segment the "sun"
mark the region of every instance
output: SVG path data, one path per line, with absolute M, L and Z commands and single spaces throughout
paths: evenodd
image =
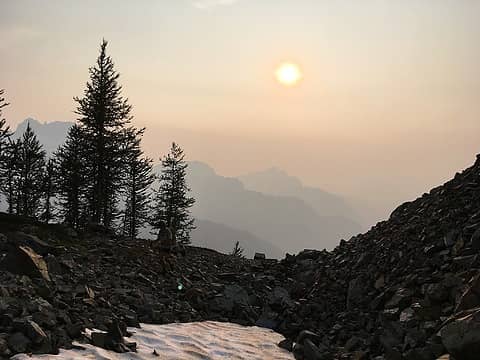
M 278 82 L 286 86 L 293 86 L 297 84 L 303 77 L 302 71 L 298 65 L 290 62 L 284 62 L 278 66 L 275 72 L 275 76 Z

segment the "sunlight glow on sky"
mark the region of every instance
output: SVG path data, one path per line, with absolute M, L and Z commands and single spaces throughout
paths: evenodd
M 309 0 L 187 0 L 171 1 L 149 0 L 138 2 L 111 0 L 101 1 L 18 0 L 2 2 L 0 15 L 0 83 L 12 105 L 5 113 L 10 123 L 15 124 L 30 116 L 43 121 L 75 119 L 73 97 L 81 95 L 88 77 L 88 67 L 94 63 L 102 37 L 110 41 L 109 50 L 121 75 L 124 92 L 134 106 L 135 123 L 148 127 L 145 144 L 149 153 L 156 154 L 160 137 L 166 144 L 174 133 L 193 158 L 209 162 L 222 174 L 233 175 L 276 165 L 302 178 L 305 182 L 356 197 L 370 198 L 376 193 L 389 204 L 415 196 L 471 163 L 478 148 L 480 105 L 480 2 L 465 0 L 410 0 L 400 1 L 366 0 L 313 1 Z M 299 64 L 308 74 L 301 85 L 287 92 L 271 75 L 283 59 Z M 219 152 L 221 145 L 229 148 Z
M 285 62 L 280 64 L 276 70 L 275 75 L 278 82 L 284 85 L 289 86 L 293 86 L 297 84 L 303 77 L 303 75 L 298 65 L 294 64 L 290 62 Z

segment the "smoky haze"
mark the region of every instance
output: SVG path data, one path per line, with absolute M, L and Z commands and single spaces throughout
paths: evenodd
M 134 125 L 147 127 L 144 142 L 145 151 L 157 160 L 166 151 L 173 140 L 181 144 L 189 159 L 208 164 L 220 176 L 239 179 L 274 168 L 299 179 L 305 188 L 315 188 L 337 196 L 349 206 L 354 221 L 364 230 L 387 216 L 400 203 L 414 198 L 451 177 L 454 173 L 472 163 L 478 149 L 480 76 L 480 44 L 472 34 L 480 34 L 480 4 L 472 1 L 340 1 L 336 2 L 296 1 L 234 1 L 215 6 L 216 2 L 186 1 L 165 2 L 149 0 L 140 2 L 94 1 L 71 2 L 20 0 L 3 3 L 0 16 L 1 84 L 11 105 L 4 113 L 13 128 L 29 116 L 46 122 L 75 120 L 73 97 L 81 95 L 102 37 L 110 41 L 109 50 L 121 75 L 124 92 L 134 106 Z M 283 60 L 295 61 L 303 68 L 304 79 L 297 87 L 286 88 L 275 82 L 273 75 L 276 66 Z M 272 177 L 260 183 L 245 184 L 246 190 L 267 193 L 278 185 L 279 178 Z M 268 195 L 301 196 L 297 193 L 278 193 L 277 189 Z

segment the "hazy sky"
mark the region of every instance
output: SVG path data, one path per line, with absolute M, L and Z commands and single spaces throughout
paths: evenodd
M 10 123 L 15 124 L 30 116 L 45 121 L 74 119 L 72 96 L 81 95 L 102 38 L 109 40 L 109 51 L 116 63 L 126 95 L 134 106 L 135 123 L 148 127 L 145 144 L 149 154 L 162 154 L 170 140 L 181 142 L 190 158 L 207 162 L 224 175 L 236 175 L 277 165 L 311 185 L 367 201 L 380 214 L 387 213 L 396 204 L 415 197 L 471 163 L 480 148 L 480 1 L 462 0 L 183 0 L 96 1 L 4 0 L 0 6 L 0 88 L 5 88 L 11 105 L 6 114 Z M 273 76 L 276 66 L 283 61 L 293 61 L 301 66 L 305 77 L 299 86 L 287 88 L 278 84 Z

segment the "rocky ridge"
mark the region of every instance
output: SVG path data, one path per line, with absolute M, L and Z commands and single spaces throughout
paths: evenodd
M 133 350 L 135 345 L 124 341 L 127 326 L 138 326 L 140 322 L 161 324 L 177 321 L 183 322 L 209 320 L 226 321 L 272 328 L 288 338 L 279 345 L 293 351 L 297 359 L 400 359 L 474 359 L 480 346 L 480 159 L 476 163 L 450 181 L 416 200 L 402 205 L 393 212 L 389 220 L 378 224 L 365 234 L 343 241 L 332 251 L 305 250 L 280 261 L 238 259 L 206 249 L 190 247 L 184 256 L 172 257 L 152 251 L 145 240 L 131 242 L 99 229 L 93 229 L 85 234 L 78 234 L 60 225 L 45 225 L 5 215 L 0 216 L 0 251 L 2 255 L 0 277 L 0 353 L 4 358 L 19 352 L 55 352 L 60 347 L 70 347 L 72 339 L 88 341 L 119 351 Z M 108 331 L 106 335 L 97 335 L 87 338 L 81 332 L 86 327 Z

